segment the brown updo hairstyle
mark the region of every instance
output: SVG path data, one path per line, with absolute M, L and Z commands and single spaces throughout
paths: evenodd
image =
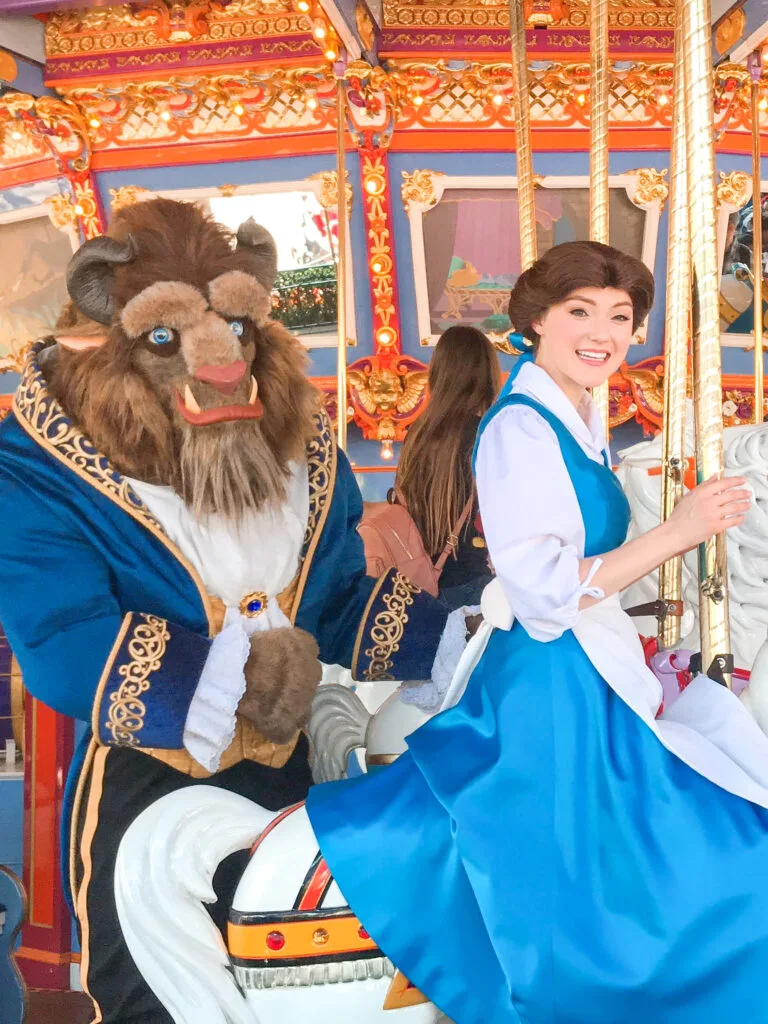
M 633 304 L 633 331 L 636 331 L 647 315 L 653 301 L 655 286 L 652 274 L 642 261 L 608 245 L 591 241 L 574 241 L 560 244 L 552 248 L 519 277 L 511 293 L 509 305 L 509 316 L 515 330 L 536 344 L 539 336 L 531 324 L 542 317 L 549 308 L 562 302 L 578 289 L 587 287 L 612 288 L 627 292 Z

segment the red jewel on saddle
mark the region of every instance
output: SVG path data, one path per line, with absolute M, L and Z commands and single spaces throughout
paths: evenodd
M 266 944 L 268 949 L 272 951 L 280 951 L 285 945 L 286 941 L 284 935 L 278 931 L 269 932 L 266 938 Z
M 360 939 L 366 940 L 370 938 L 369 934 L 364 927 L 360 926 L 358 930 L 358 935 Z

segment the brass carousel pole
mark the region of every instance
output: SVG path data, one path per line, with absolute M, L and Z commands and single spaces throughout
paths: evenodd
M 591 133 L 590 146 L 590 239 L 605 244 L 609 243 L 609 181 L 608 136 L 609 85 L 608 32 L 608 0 L 590 0 L 590 61 L 591 75 L 590 98 L 591 103 L 590 124 Z M 609 381 L 594 389 L 593 396 L 598 406 L 607 439 L 609 435 Z
M 521 256 L 521 270 L 527 270 L 537 258 L 534 182 L 530 126 L 527 54 L 526 49 L 526 28 L 522 0 L 510 0 L 509 7 L 513 75 L 515 99 L 516 160 Z
M 347 447 L 347 356 L 346 351 L 347 337 L 346 314 L 347 284 L 347 247 L 346 243 L 347 227 L 346 177 L 345 158 L 346 93 L 344 79 L 339 77 L 336 84 L 337 127 L 336 146 L 337 220 L 337 426 L 337 438 L 339 447 L 345 451 Z
M 707 0 L 684 0 L 677 7 L 683 22 L 683 52 L 686 86 L 686 125 L 689 204 L 692 262 L 694 277 L 694 322 L 697 326 L 693 349 L 697 481 L 723 475 L 721 362 L 718 296 L 719 291 L 715 219 L 713 88 L 710 29 L 710 6 Z M 731 685 L 730 640 L 725 537 L 724 532 L 716 538 L 710 538 L 699 547 L 699 599 L 703 671 Z
M 671 155 L 671 171 L 666 298 L 664 399 L 662 437 L 662 479 L 661 520 L 666 522 L 682 495 L 685 458 L 685 411 L 691 287 L 685 117 L 685 81 L 682 57 L 682 25 L 679 18 L 675 32 L 673 132 Z M 682 600 L 682 557 L 678 556 L 661 565 L 659 572 L 659 599 L 667 605 Z M 678 614 L 667 614 L 659 623 L 659 640 L 664 648 L 674 647 L 680 640 L 681 620 Z
M 760 87 L 762 71 L 762 59 L 759 51 L 755 51 L 749 58 L 748 65 L 751 76 L 752 163 L 753 229 L 754 368 L 755 392 L 755 423 L 763 423 L 764 395 L 764 370 L 763 355 L 764 341 L 763 318 L 763 243 L 762 220 L 761 182 L 760 124 Z

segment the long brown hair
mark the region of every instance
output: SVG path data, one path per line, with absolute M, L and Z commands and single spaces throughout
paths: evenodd
M 425 550 L 433 557 L 439 555 L 471 494 L 473 486 L 471 460 L 473 434 L 478 424 L 478 417 L 485 413 L 497 396 L 501 381 L 499 362 L 492 344 L 481 331 L 469 326 L 456 325 L 446 330 L 438 341 L 429 366 L 429 401 L 426 409 L 410 429 L 402 450 L 397 475 L 397 485 L 424 541 Z

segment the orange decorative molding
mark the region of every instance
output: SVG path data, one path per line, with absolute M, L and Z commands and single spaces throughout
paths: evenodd
M 631 366 L 625 365 L 610 380 L 610 425 L 612 429 L 634 419 L 642 425 L 646 434 L 655 434 L 661 429 L 663 416 L 663 389 L 665 366 L 665 357 L 661 356 L 651 357 Z M 754 384 L 751 376 L 724 374 L 722 378 L 723 420 L 725 426 L 736 426 L 754 421 Z M 764 410 L 768 411 L 768 399 Z
M 107 84 L 91 87 L 76 85 L 61 90 L 70 104 L 80 111 L 87 122 L 94 150 L 102 152 L 114 149 L 196 143 L 203 140 L 236 139 L 333 130 L 335 126 L 335 83 L 325 64 L 288 68 L 262 68 L 221 75 L 199 75 Z
M 101 79 L 118 75 L 157 74 L 158 70 L 177 72 L 194 67 L 226 66 L 246 66 L 261 60 L 309 59 L 318 52 L 310 21 L 292 0 L 229 0 L 225 3 L 214 0 L 142 0 L 105 7 L 59 11 L 49 15 L 46 21 L 46 79 L 50 86 L 88 77 Z
M 367 261 L 371 291 L 373 314 L 373 336 L 375 353 L 399 353 L 401 349 L 400 328 L 396 282 L 396 269 L 387 154 L 385 150 L 362 147 L 360 153 L 363 203 L 366 233 Z
M 389 28 L 419 28 L 438 29 L 442 27 L 453 28 L 465 26 L 475 29 L 509 29 L 509 8 L 507 0 L 384 0 L 384 27 Z M 611 0 L 609 10 L 609 27 L 614 28 L 645 30 L 674 28 L 674 0 Z M 568 0 L 568 3 L 551 3 L 545 6 L 562 9 L 563 18 L 556 23 L 559 29 L 589 29 L 589 0 Z

